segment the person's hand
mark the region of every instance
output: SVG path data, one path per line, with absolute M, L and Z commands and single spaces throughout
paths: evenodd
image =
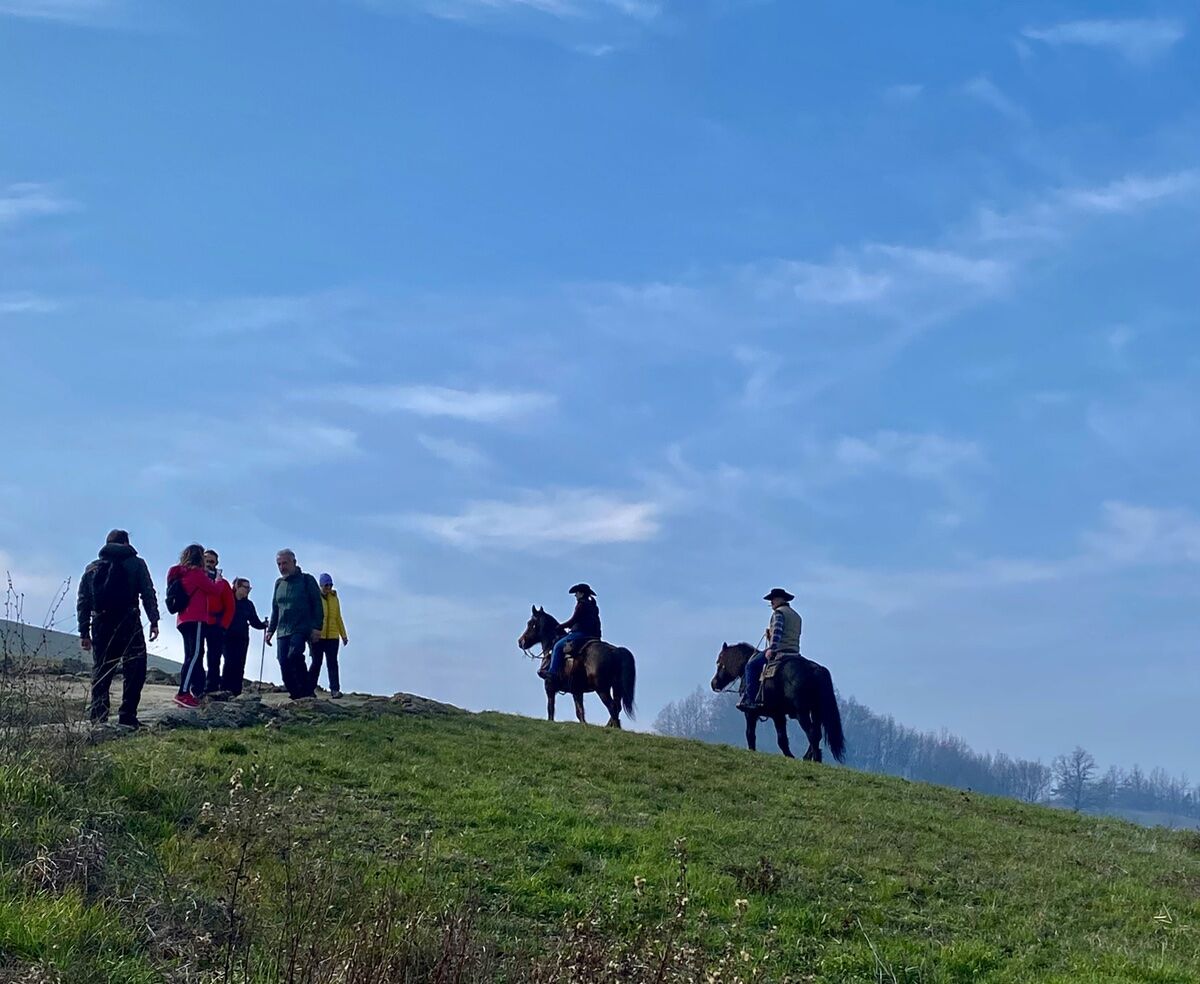
M 321 631 L 318 629 L 314 629 L 310 634 L 310 642 L 315 645 L 321 641 Z
M 273 634 L 270 632 L 266 632 L 264 640 L 266 646 L 272 646 L 272 642 Z
M 342 645 L 344 646 L 349 644 L 349 640 L 348 637 L 344 636 L 342 638 Z
M 148 639 L 151 642 L 156 641 L 159 636 L 159 627 L 157 623 L 152 623 L 150 629 Z
M 81 648 L 85 651 L 92 651 L 92 642 L 90 638 L 82 637 L 81 636 L 80 643 Z

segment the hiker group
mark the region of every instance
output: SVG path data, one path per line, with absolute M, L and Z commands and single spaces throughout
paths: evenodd
M 251 629 L 263 631 L 263 649 L 274 644 L 285 688 L 293 700 L 315 695 L 323 665 L 327 666 L 330 697 L 341 698 L 338 649 L 349 642 L 332 576 L 324 572 L 318 580 L 300 569 L 293 550 L 280 550 L 275 558 L 278 570 L 268 619 L 263 621 L 250 597 L 252 585 L 246 577 L 225 580 L 216 550 L 192 543 L 181 552 L 178 563 L 167 572 L 165 602 L 168 613 L 175 615 L 184 648 L 176 705 L 195 708 L 203 696 L 222 693 L 234 696 L 242 693 Z M 160 614 L 156 590 L 147 565 L 130 543 L 126 530 L 112 530 L 96 560 L 89 564 L 80 580 L 77 599 L 78 625 L 82 648 L 92 653 L 93 663 L 89 719 L 97 724 L 109 720 L 111 685 L 118 667 L 122 668 L 123 684 L 118 723 L 138 728 L 137 711 L 147 672 L 147 650 L 139 603 L 149 623 L 149 642 L 159 638 Z

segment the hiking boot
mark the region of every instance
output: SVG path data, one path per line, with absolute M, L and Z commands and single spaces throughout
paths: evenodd
M 752 701 L 747 698 L 742 698 L 736 705 L 737 709 L 746 712 L 752 712 L 761 711 L 764 705 L 759 701 Z
M 342 698 L 343 694 L 340 690 L 333 690 L 330 694 L 330 699 L 338 699 Z
M 190 693 L 185 692 L 175 695 L 174 699 L 174 703 L 178 706 L 185 708 L 195 708 L 199 707 L 199 701 Z
M 132 730 L 138 730 L 143 726 L 138 719 L 126 719 L 122 718 L 118 720 L 118 726 Z

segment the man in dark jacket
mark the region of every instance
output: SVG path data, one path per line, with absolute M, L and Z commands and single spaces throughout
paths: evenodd
M 137 710 L 146 676 L 147 662 L 146 641 L 138 607 L 139 599 L 150 623 L 149 641 L 158 639 L 160 615 L 154 585 L 146 564 L 131 545 L 126 530 L 114 530 L 109 533 L 97 559 L 88 566 L 80 580 L 77 599 L 78 624 L 82 648 L 92 653 L 93 665 L 89 719 L 96 724 L 107 721 L 110 708 L 110 684 L 118 666 L 122 667 L 123 681 L 122 699 L 118 713 L 119 724 L 138 728 Z
M 277 653 L 284 685 L 293 699 L 314 696 L 315 685 L 309 672 L 305 658 L 306 645 L 319 643 L 324 616 L 324 610 L 320 589 L 315 578 L 299 569 L 293 550 L 281 550 L 277 555 L 277 565 L 280 575 L 275 583 L 266 639 L 268 646 L 276 635 L 280 638 Z
M 576 597 L 576 605 L 573 615 L 560 626 L 568 633 L 555 644 L 548 667 L 542 675 L 546 679 L 556 679 L 562 668 L 566 649 L 570 644 L 574 647 L 572 652 L 579 653 L 583 642 L 602 638 L 600 615 L 594 592 L 588 584 L 580 583 L 571 587 L 568 591 Z
M 236 578 L 233 583 L 235 606 L 231 624 L 225 634 L 224 647 L 224 663 L 222 671 L 222 689 L 236 696 L 242 693 L 246 658 L 249 645 L 249 632 L 251 627 L 261 630 L 267 630 L 267 623 L 260 618 L 254 604 L 250 599 L 251 584 L 247 578 Z

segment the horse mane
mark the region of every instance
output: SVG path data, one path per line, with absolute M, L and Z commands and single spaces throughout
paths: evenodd
M 753 645 L 747 642 L 741 642 L 727 646 L 729 650 L 745 654 L 748 658 L 758 652 L 757 648 Z

